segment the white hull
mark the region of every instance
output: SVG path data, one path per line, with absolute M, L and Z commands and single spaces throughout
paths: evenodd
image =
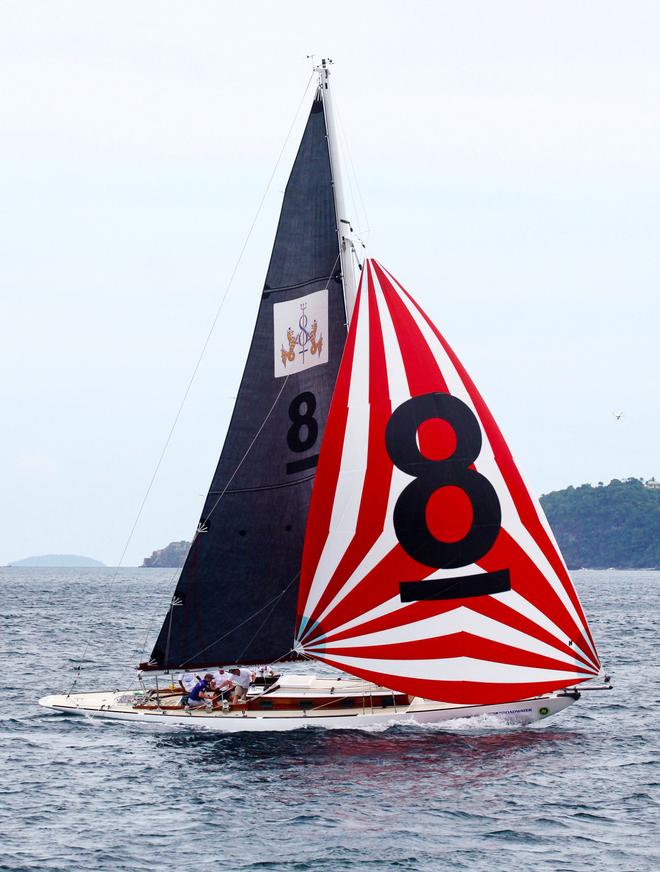
M 342 687 L 342 699 L 353 699 L 353 705 L 350 709 L 329 711 L 322 705 L 307 711 L 294 707 L 270 711 L 231 708 L 227 711 L 185 710 L 179 706 L 139 708 L 132 704 L 133 692 L 101 692 L 46 696 L 38 701 L 42 706 L 70 714 L 165 727 L 183 727 L 223 732 L 266 731 L 281 731 L 311 727 L 334 729 L 368 729 L 373 726 L 416 725 L 435 724 L 459 719 L 491 717 L 494 725 L 526 725 L 560 712 L 576 700 L 580 694 L 555 693 L 510 703 L 471 706 L 450 704 L 415 698 L 403 706 L 378 707 L 369 702 L 374 698 L 367 693 L 356 694 L 346 687 L 346 696 Z M 313 702 L 319 687 L 297 688 L 296 698 Z M 268 699 L 277 699 L 280 694 L 272 693 Z M 251 695 L 250 700 L 258 700 L 259 696 Z M 291 700 L 291 690 L 287 690 L 287 698 Z

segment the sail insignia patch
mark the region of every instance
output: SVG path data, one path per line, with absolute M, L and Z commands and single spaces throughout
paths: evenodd
M 328 292 L 326 288 L 305 296 L 273 305 L 274 335 L 274 374 L 276 378 L 296 373 L 328 361 Z

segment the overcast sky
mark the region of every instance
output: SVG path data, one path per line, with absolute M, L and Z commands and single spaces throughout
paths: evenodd
M 310 75 L 309 52 L 333 57 L 336 103 L 367 216 L 356 193 L 353 214 L 375 256 L 413 293 L 457 351 L 490 405 L 534 493 L 616 477 L 660 475 L 659 296 L 660 108 L 660 7 L 654 2 L 455 3 L 349 2 L 113 2 L 2 0 L 0 4 L 0 339 L 1 383 L 0 563 L 39 553 L 81 553 L 114 565 L 119 558 L 187 383 Z M 155 548 L 192 535 L 219 452 L 249 343 L 286 178 L 308 107 L 304 105 L 125 561 L 135 565 Z

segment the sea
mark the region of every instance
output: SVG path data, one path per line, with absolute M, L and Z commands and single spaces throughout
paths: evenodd
M 138 657 L 153 642 L 173 589 L 172 569 L 64 569 L 0 568 L 0 643 L 3 690 L 0 712 L 0 869 L 7 870 L 215 870 L 322 872 L 412 870 L 527 870 L 660 871 L 660 645 L 660 571 L 577 571 L 573 575 L 614 690 L 588 693 L 560 715 L 524 729 L 482 719 L 432 727 L 398 727 L 368 731 L 327 731 L 317 728 L 278 733 L 220 735 L 173 727 L 141 726 L 59 714 L 37 707 L 39 695 L 67 690 L 77 677 L 76 690 L 131 686 Z

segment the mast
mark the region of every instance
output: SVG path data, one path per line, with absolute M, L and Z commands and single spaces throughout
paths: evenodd
M 340 258 L 347 321 L 349 325 L 356 297 L 356 286 L 352 260 L 354 247 L 350 233 L 352 229 L 345 206 L 341 173 L 338 142 L 331 89 L 329 84 L 331 59 L 323 58 L 320 65 L 314 68 L 319 77 L 319 88 L 323 102 L 332 180 Z

